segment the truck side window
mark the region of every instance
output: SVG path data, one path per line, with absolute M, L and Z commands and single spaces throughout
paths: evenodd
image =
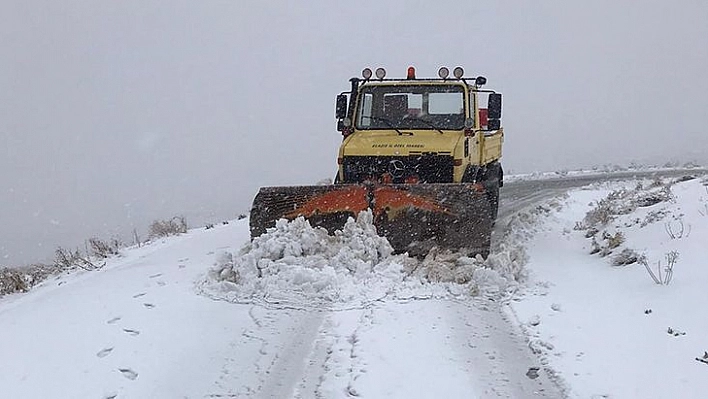
M 371 125 L 372 121 L 373 95 L 370 93 L 364 93 L 361 99 L 362 103 L 358 117 L 357 125 L 361 127 L 368 127 Z

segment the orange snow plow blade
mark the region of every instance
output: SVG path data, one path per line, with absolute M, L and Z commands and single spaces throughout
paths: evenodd
M 279 187 L 266 187 L 261 189 L 254 200 L 250 218 L 251 238 L 259 236 L 275 225 L 276 220 L 283 218 L 291 220 L 299 216 L 305 217 L 311 225 L 326 228 L 330 234 L 342 227 L 349 217 L 355 218 L 360 212 L 371 208 L 378 234 L 387 238 L 396 252 L 419 256 L 425 255 L 434 246 L 455 250 L 466 250 L 470 255 L 477 254 L 488 256 L 493 223 L 487 195 L 475 184 L 405 184 L 383 185 L 346 184 L 321 186 Z

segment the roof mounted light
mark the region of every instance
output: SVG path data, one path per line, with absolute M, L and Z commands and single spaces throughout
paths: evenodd
M 413 66 L 409 66 L 407 70 L 407 79 L 416 79 L 415 73 L 415 69 Z
M 376 77 L 381 80 L 385 77 L 386 73 L 385 69 L 383 68 L 377 68 L 375 72 Z
M 365 80 L 369 80 L 371 78 L 372 74 L 372 70 L 369 68 L 365 68 L 362 72 L 362 76 Z
M 446 80 L 449 75 L 449 69 L 446 67 L 441 67 L 438 72 L 439 77 Z
M 475 85 L 477 86 L 481 86 L 487 83 L 487 81 L 486 77 L 482 76 L 478 76 L 475 80 Z
M 463 68 L 458 66 L 459 67 L 455 67 L 453 71 L 453 75 L 456 79 L 460 79 L 464 76 L 464 72 Z

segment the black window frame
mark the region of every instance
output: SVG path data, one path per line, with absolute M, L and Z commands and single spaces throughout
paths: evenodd
M 363 85 L 359 88 L 357 102 L 355 112 L 355 129 L 363 131 L 400 129 L 409 130 L 462 130 L 470 108 L 469 99 L 470 91 L 466 88 L 464 84 L 420 84 L 413 84 L 387 85 L 385 84 Z M 432 93 L 459 93 L 461 96 L 462 114 L 437 114 L 429 115 L 426 119 L 433 124 L 417 121 L 416 123 L 400 124 L 400 120 L 390 120 L 393 126 L 389 126 L 385 121 L 378 121 L 377 123 L 366 126 L 362 125 L 362 119 L 366 117 L 362 115 L 362 109 L 364 105 L 364 98 L 368 95 L 372 96 L 372 103 L 377 94 L 382 97 L 388 94 L 395 94 L 398 93 L 411 93 L 415 94 Z M 439 115 L 446 115 L 455 116 L 456 120 L 447 120 Z M 416 117 L 411 120 L 416 121 Z

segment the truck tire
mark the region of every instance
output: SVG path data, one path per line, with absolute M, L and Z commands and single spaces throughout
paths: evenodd
M 471 183 L 478 182 L 483 184 L 487 193 L 488 201 L 490 205 L 490 213 L 493 224 L 496 219 L 498 212 L 499 194 L 501 167 L 496 161 L 485 168 L 481 168 L 477 166 L 470 165 L 466 170 L 462 179 L 462 183 Z
M 488 188 L 487 194 L 490 204 L 492 222 L 496 221 L 498 215 L 499 201 L 499 184 L 497 183 Z
M 484 176 L 484 183 L 487 191 L 488 199 L 490 203 L 492 220 L 495 221 L 498 215 L 500 186 L 502 185 L 502 172 L 501 165 L 496 162 L 489 165 Z

